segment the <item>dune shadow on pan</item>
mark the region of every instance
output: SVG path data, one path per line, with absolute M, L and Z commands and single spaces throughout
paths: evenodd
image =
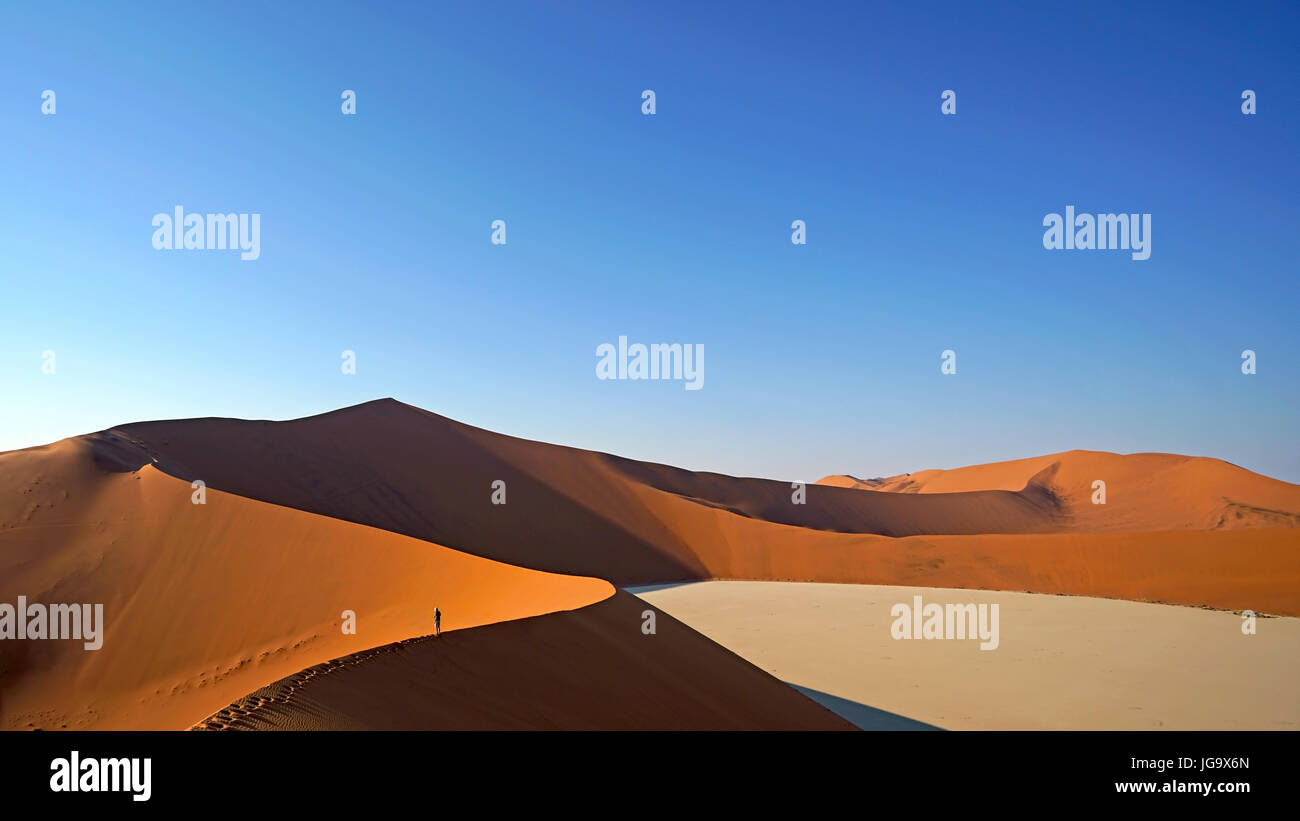
M 943 731 L 941 728 L 844 698 L 788 682 L 786 684 L 863 730 L 908 731 Z
M 692 585 L 701 583 L 702 580 L 686 580 L 680 581 L 655 584 L 630 586 L 622 588 L 624 591 L 638 596 L 644 593 L 657 592 L 657 591 Z

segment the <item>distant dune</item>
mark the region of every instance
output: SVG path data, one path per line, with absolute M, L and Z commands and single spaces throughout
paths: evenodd
M 523 628 L 513 622 L 535 616 L 556 642 L 575 629 L 610 629 L 613 586 L 713 579 L 838 582 L 1063 593 L 1300 615 L 1300 489 L 1217 460 L 1158 454 L 1118 455 L 1083 451 L 877 480 L 830 477 L 801 490 L 787 482 L 695 472 L 487 432 L 392 400 L 380 400 L 286 423 L 210 418 L 130 424 L 45 447 L 0 454 L 0 601 L 103 602 L 109 621 L 104 650 L 85 652 L 71 642 L 0 641 L 0 727 L 187 727 L 251 692 L 325 662 L 430 633 L 433 606 L 445 613 L 444 628 L 482 637 L 484 654 Z M 730 671 L 714 691 L 684 680 L 664 684 L 686 723 L 704 727 L 710 699 L 740 699 L 753 682 L 733 670 L 726 651 L 711 644 L 668 647 L 661 662 L 677 676 L 715 663 Z M 325 698 L 337 682 L 359 681 L 360 670 L 323 677 L 309 688 L 331 726 L 380 726 L 386 719 Z M 439 696 L 486 726 L 534 726 L 541 716 L 495 713 L 463 687 Z M 554 702 L 569 726 L 610 726 L 609 714 Z M 635 701 L 638 684 L 582 667 L 575 656 L 573 674 L 606 679 L 613 692 Z M 442 658 L 440 649 L 408 647 L 368 666 Z M 548 692 L 566 673 L 553 665 L 537 670 L 536 692 Z M 667 703 L 626 716 L 651 725 L 671 713 Z M 357 612 L 357 635 L 339 630 L 345 608 Z M 625 648 L 648 649 L 633 619 Z M 446 726 L 451 713 L 419 712 L 428 726 Z M 207 504 L 190 504 L 194 480 L 206 483 Z M 1106 505 L 1091 504 L 1095 480 L 1106 482 Z M 249 719 L 287 727 L 307 718 L 277 719 Z M 492 503 L 497 482 L 504 482 L 505 504 Z M 624 651 L 591 643 L 612 659 Z
M 1199 530 L 1300 527 L 1300 486 L 1265 477 L 1217 459 L 1156 453 L 1120 454 L 1079 450 L 1045 456 L 945 470 L 929 470 L 882 479 L 860 480 L 845 475 L 824 477 L 818 484 L 902 494 L 945 494 L 995 491 L 1042 492 L 1053 498 L 1063 529 L 1079 532 L 1138 532 L 1164 530 Z M 1105 504 L 1093 504 L 1095 481 L 1105 482 Z

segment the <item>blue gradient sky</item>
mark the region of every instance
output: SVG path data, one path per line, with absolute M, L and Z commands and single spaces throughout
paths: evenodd
M 734 6 L 659 2 L 642 4 L 416 4 L 398 7 L 260 4 L 42 5 L 0 11 L 0 450 L 34 445 L 135 420 L 197 416 L 288 419 L 385 396 L 509 434 L 726 473 L 812 480 L 833 471 L 875 476 L 1083 448 L 1213 455 L 1289 481 L 1300 481 L 1300 333 L 1297 264 L 1300 8 L 1295 4 L 1053 4 L 991 12 L 967 3 Z M 679 382 L 597 381 L 595 347 L 625 334 L 633 341 L 703 343 L 706 387 L 688 393 Z M 192 212 L 260 212 L 263 255 L 153 250 L 151 216 L 180 204 Z M 1044 251 L 1042 217 L 1069 204 L 1084 212 L 1151 212 L 1153 253 Z M 958 92 L 957 116 L 940 115 L 940 91 Z M 1240 374 L 1242 349 L 1258 351 L 1259 374 Z M 940 375 L 940 351 L 957 351 L 958 375 Z M 791 220 L 807 220 L 808 245 L 790 244 Z M 489 223 L 507 220 L 508 245 L 491 245 Z M 1240 92 L 1257 91 L 1259 114 L 1241 115 Z M 340 114 L 341 90 L 357 91 L 358 114 Z M 644 88 L 658 92 L 656 116 L 639 113 Z M 40 93 L 57 91 L 57 115 L 40 114 Z M 340 373 L 342 350 L 357 351 L 358 374 Z M 40 372 L 44 349 L 58 354 L 56 375 Z

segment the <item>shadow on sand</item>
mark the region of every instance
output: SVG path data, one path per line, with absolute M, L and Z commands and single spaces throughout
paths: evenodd
M 796 690 L 863 730 L 918 731 L 943 731 L 941 728 L 863 704 L 809 688 L 786 682 Z
M 630 586 L 621 588 L 625 591 L 634 595 L 679 587 L 687 586 L 701 583 L 701 580 L 687 580 L 683 581 L 645 585 Z

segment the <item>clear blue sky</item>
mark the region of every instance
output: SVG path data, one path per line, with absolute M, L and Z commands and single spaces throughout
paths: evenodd
M 1300 287 L 1297 283 L 1300 5 L 1272 4 L 1051 3 L 978 10 L 975 4 L 649 4 L 34 4 L 0 11 L 0 449 L 30 446 L 135 420 L 197 416 L 293 418 L 385 396 L 510 434 L 724 473 L 810 480 L 835 471 L 874 476 L 1082 448 L 1213 455 L 1289 481 L 1300 481 Z M 242 263 L 237 253 L 155 251 L 151 218 L 179 204 L 189 211 L 261 213 L 261 259 Z M 1152 258 L 1135 262 L 1124 252 L 1043 250 L 1043 217 L 1070 204 L 1082 212 L 1152 213 Z M 595 347 L 618 339 L 704 345 L 704 390 L 669 381 L 597 381 Z M 489 243 L 492 220 L 507 220 L 507 246 Z M 939 114 L 943 89 L 957 91 L 957 116 Z M 808 245 L 790 244 L 792 220 L 808 222 Z M 1258 352 L 1258 374 L 1240 374 L 1244 348 Z M 940 374 L 942 350 L 957 351 L 958 374 Z M 342 89 L 357 91 L 357 115 L 340 113 Z M 1242 89 L 1257 92 L 1258 114 L 1240 113 Z M 641 90 L 656 90 L 657 114 L 641 115 Z M 343 350 L 357 351 L 357 375 L 340 373 Z M 57 114 L 41 115 L 42 90 L 57 92 Z M 42 374 L 42 351 L 56 352 L 56 374 Z

